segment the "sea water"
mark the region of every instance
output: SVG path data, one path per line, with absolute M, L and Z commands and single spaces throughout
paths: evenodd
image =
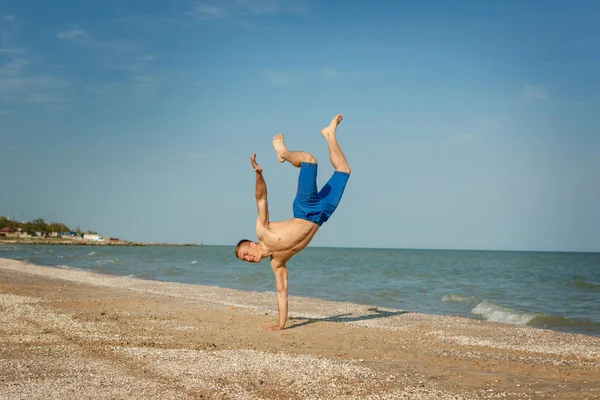
M 482 251 L 329 248 L 309 247 L 288 262 L 290 295 L 394 308 L 414 312 L 442 315 L 454 315 L 574 333 L 600 336 L 600 253 L 573 253 Z M 260 292 L 274 292 L 274 278 L 267 259 L 258 264 L 248 264 L 236 259 L 231 246 L 159 246 L 153 247 L 0 245 L 0 257 L 20 260 L 39 265 L 92 271 L 98 273 L 144 279 L 223 287 Z

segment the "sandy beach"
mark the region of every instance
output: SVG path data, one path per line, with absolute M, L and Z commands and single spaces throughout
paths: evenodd
M 0 399 L 336 399 L 484 399 L 501 398 L 562 399 L 600 399 L 600 338 L 448 316 L 423 315 L 407 311 L 290 296 L 290 319 L 287 330 L 277 332 L 264 331 L 263 327 L 273 323 L 277 316 L 274 294 L 248 292 L 212 287 L 159 282 L 101 275 L 80 271 L 37 266 L 0 258 Z

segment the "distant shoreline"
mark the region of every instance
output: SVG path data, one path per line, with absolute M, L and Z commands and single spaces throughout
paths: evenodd
M 160 243 L 153 243 L 126 241 L 103 241 L 75 240 L 53 239 L 4 239 L 0 241 L 0 245 L 4 244 L 33 245 L 49 245 L 72 246 L 125 246 L 125 247 L 142 246 L 187 247 L 195 247 L 200 245 L 188 243 L 182 244 Z

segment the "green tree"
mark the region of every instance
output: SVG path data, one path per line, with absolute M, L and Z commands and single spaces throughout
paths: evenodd
M 26 233 L 33 234 L 35 231 L 35 224 L 31 221 L 23 224 L 22 225 L 23 231 L 28 232 Z
M 34 229 L 34 231 L 39 232 L 47 231 L 48 230 L 47 225 L 43 218 L 38 218 L 32 221 L 32 222 Z

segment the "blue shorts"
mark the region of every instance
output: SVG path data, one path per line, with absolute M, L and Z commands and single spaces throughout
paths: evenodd
M 347 182 L 349 178 L 349 174 L 345 172 L 335 171 L 330 179 L 323 187 L 321 191 L 317 191 L 317 185 L 316 181 L 318 166 L 316 163 L 301 162 L 300 169 L 297 193 L 293 203 L 293 214 L 295 218 L 304 219 L 315 223 L 321 225 L 329 219 L 337 207 L 342 197 Z

